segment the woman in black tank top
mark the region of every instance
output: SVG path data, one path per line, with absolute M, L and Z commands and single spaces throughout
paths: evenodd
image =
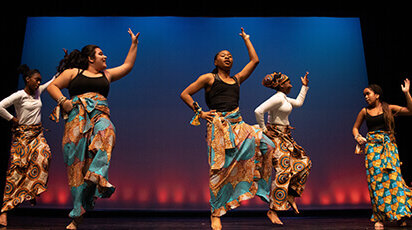
M 63 152 L 68 172 L 68 179 L 74 205 L 69 215 L 73 219 L 66 229 L 77 229 L 84 213 L 93 208 L 95 199 L 99 198 L 109 198 L 116 188 L 108 182 L 108 169 L 115 140 L 115 129 L 113 124 L 110 120 L 110 114 L 107 101 L 110 83 L 120 79 L 125 76 L 132 70 L 136 57 L 139 33 L 135 34 L 129 29 L 129 33 L 131 37 L 131 46 L 123 64 L 115 68 L 106 69 L 106 57 L 97 45 L 86 45 L 81 51 L 75 50 L 68 54 L 61 60 L 58 68 L 59 76 L 51 83 L 47 89 L 52 98 L 58 102 L 58 107 L 62 107 L 66 121 L 63 139 Z M 58 122 L 60 109 L 56 108 L 51 117 Z M 67 99 L 61 92 L 63 88 L 68 88 L 71 100 Z M 85 100 L 94 102 L 85 106 Z
M 228 50 L 223 50 L 216 54 L 214 61 L 215 68 L 212 73 L 208 73 L 201 76 L 180 93 L 181 98 L 196 114 L 191 123 L 195 125 L 199 124 L 198 118 L 201 118 L 207 121 L 207 140 L 209 148 L 210 179 L 209 183 L 211 196 L 210 202 L 212 211 L 211 216 L 211 225 L 212 229 L 222 229 L 220 217 L 225 214 L 228 210 L 236 208 L 240 205 L 240 201 L 253 198 L 256 194 L 267 200 L 269 192 L 262 188 L 257 181 L 263 180 L 269 184 L 270 176 L 259 170 L 265 168 L 263 161 L 258 156 L 266 156 L 273 144 L 269 143 L 271 140 L 263 140 L 262 135 L 262 131 L 243 122 L 238 109 L 239 103 L 239 91 L 241 83 L 248 78 L 259 63 L 259 59 L 256 52 L 253 47 L 249 37 L 242 28 L 240 35 L 244 41 L 249 54 L 250 60 L 243 70 L 233 76 L 229 75 L 233 62 L 232 54 Z M 191 96 L 202 89 L 205 89 L 205 95 L 206 103 L 210 110 L 203 112 L 195 101 Z M 269 148 L 262 151 L 260 155 L 260 141 L 268 141 L 265 146 Z M 235 145 L 227 143 L 225 136 L 234 138 Z M 261 173 L 257 178 L 253 178 L 253 170 L 257 170 Z M 255 140 L 253 143 L 245 143 L 251 138 Z M 260 162 L 261 166 L 258 170 L 256 161 Z M 226 152 L 231 154 L 226 158 Z M 244 191 L 253 191 L 246 193 Z
M 385 102 L 384 103 L 382 89 L 377 85 L 371 85 L 363 90 L 364 96 L 368 106 L 360 111 L 353 127 L 353 135 L 358 144 L 355 153 L 360 154 L 362 149 L 360 146 L 365 144 L 365 163 L 367 171 L 367 178 L 368 186 L 373 213 L 371 219 L 375 224 L 375 229 L 384 229 L 384 221 L 401 221 L 402 226 L 406 224 L 405 218 L 412 216 L 412 192 L 403 179 L 400 168 L 400 163 L 398 151 L 394 135 L 394 116 L 399 115 L 412 115 L 412 99 L 410 93 L 410 83 L 407 78 L 401 87 L 407 102 L 407 107 L 403 107 L 396 105 L 391 105 Z M 359 129 L 365 119 L 368 131 L 366 138 L 359 133 Z

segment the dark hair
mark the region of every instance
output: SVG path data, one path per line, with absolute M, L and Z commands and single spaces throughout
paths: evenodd
M 27 83 L 26 79 L 27 77 L 31 77 L 33 75 L 37 73 L 40 74 L 39 70 L 37 69 L 31 69 L 25 64 L 20 65 L 17 69 L 18 73 L 22 75 L 25 85 Z
M 59 66 L 57 68 L 57 72 L 60 73 L 67 69 L 76 68 L 83 69 L 87 69 L 89 64 L 88 58 L 90 57 L 94 59 L 95 57 L 95 49 L 100 47 L 96 45 L 87 45 L 83 47 L 81 51 L 80 51 L 76 49 L 71 52 L 68 54 L 66 53 L 63 59 L 59 62 Z
M 391 110 L 390 111 L 389 104 L 386 102 L 385 101 L 383 95 L 383 91 L 381 87 L 379 85 L 375 84 L 372 84 L 368 86 L 368 89 L 372 90 L 375 94 L 379 95 L 379 99 L 378 100 L 382 103 L 382 107 L 384 116 L 384 118 L 386 125 L 392 133 L 394 131 L 395 126 L 394 117 Z
M 211 72 L 211 73 L 216 74 L 218 73 L 218 70 L 216 66 L 215 67 Z M 215 54 L 214 59 L 215 62 L 217 58 L 217 57 L 221 51 L 219 51 L 219 52 Z
M 212 71 L 211 73 L 216 74 L 218 73 L 218 69 L 215 65 L 215 67 Z M 215 54 L 214 59 L 215 62 L 219 54 L 223 51 L 225 50 L 223 50 L 219 51 L 219 52 Z

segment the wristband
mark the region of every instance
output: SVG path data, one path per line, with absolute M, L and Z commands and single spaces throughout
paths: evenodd
M 64 96 L 62 96 L 57 100 L 57 104 L 60 105 L 66 101 L 68 99 Z
M 202 111 L 201 107 L 199 106 L 197 102 L 194 101 L 193 104 L 195 114 L 191 120 L 190 123 L 191 124 L 195 126 L 201 125 L 200 124 L 200 120 L 199 122 L 200 115 Z

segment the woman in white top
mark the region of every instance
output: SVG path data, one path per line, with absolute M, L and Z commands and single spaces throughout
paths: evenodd
M 290 80 L 285 74 L 275 73 L 266 76 L 263 80 L 262 84 L 267 87 L 276 90 L 276 94 L 271 97 L 255 109 L 255 114 L 258 124 L 263 130 L 266 135 L 274 142 L 276 149 L 273 154 L 273 166 L 276 172 L 274 180 L 272 182 L 270 196 L 270 209 L 267 214 L 273 224 L 283 224 L 277 216 L 276 211 L 283 210 L 288 210 L 291 205 L 295 213 L 299 213 L 295 201 L 295 197 L 300 197 L 303 191 L 312 164 L 302 147 L 297 144 L 292 138 L 290 130 L 293 129 L 290 125 L 288 117 L 293 108 L 302 107 L 308 88 L 308 71 L 302 79 L 302 87 L 298 97 L 294 99 L 287 97 L 292 87 Z M 264 113 L 268 113 L 268 123 L 265 125 L 264 117 Z
M 12 123 L 12 141 L 10 153 L 10 165 L 7 173 L 6 182 L 0 216 L 0 226 L 7 226 L 7 211 L 11 210 L 28 199 L 34 206 L 36 196 L 47 190 L 48 171 L 50 158 L 51 154 L 50 149 L 43 135 L 43 130 L 41 122 L 41 112 L 42 103 L 40 97 L 41 93 L 44 91 L 54 78 L 45 84 L 40 85 L 42 77 L 37 69 L 31 69 L 26 65 L 19 66 L 19 71 L 22 75 L 25 83 L 25 88 L 14 93 L 0 102 L 0 116 Z M 16 116 L 14 116 L 5 109 L 14 104 L 16 112 Z

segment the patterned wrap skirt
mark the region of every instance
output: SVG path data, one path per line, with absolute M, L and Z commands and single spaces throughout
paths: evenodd
M 108 106 L 107 99 L 103 96 L 97 93 L 86 93 L 72 98 L 73 109 L 66 117 L 65 129 L 62 142 L 64 158 L 64 161 L 67 167 L 68 181 L 71 192 L 73 198 L 74 206 L 69 215 L 72 218 L 81 216 L 84 208 L 85 211 L 93 209 L 94 205 L 94 201 L 98 198 L 109 198 L 116 189 L 108 180 L 108 171 L 112 153 L 115 143 L 115 128 L 110 119 L 110 112 Z M 59 114 L 54 114 L 51 118 L 58 118 Z
M 270 209 L 275 210 L 288 210 L 290 207 L 289 201 L 301 196 L 304 190 L 307 179 L 312 166 L 312 163 L 306 154 L 304 149 L 295 142 L 291 135 L 291 127 L 289 126 L 267 124 L 267 130 L 266 134 L 274 143 L 277 148 L 273 152 L 272 159 L 273 167 L 275 171 L 275 176 L 272 182 L 270 196 Z
M 369 191 L 373 213 L 371 219 L 372 222 L 383 221 L 394 221 L 402 219 L 404 217 L 411 217 L 412 198 L 412 193 L 410 189 L 406 184 L 401 175 L 400 164 L 397 145 L 393 134 L 385 131 L 371 131 L 366 135 L 367 142 L 365 146 L 365 165 Z
M 43 128 L 41 124 L 35 125 L 22 125 L 12 128 L 12 141 L 10 155 L 10 166 L 7 172 L 6 183 L 1 212 L 5 212 L 10 210 L 27 200 L 33 200 L 43 192 L 47 190 L 48 173 L 51 154 L 50 149 L 43 134 Z
M 275 148 L 272 142 L 262 132 L 257 126 L 250 126 L 243 121 L 238 108 L 230 112 L 219 112 L 214 117 L 212 122 L 208 122 L 207 127 L 207 137 L 210 171 L 209 185 L 210 189 L 210 200 L 212 216 L 222 216 L 229 210 L 240 206 L 240 202 L 246 200 L 250 199 L 257 195 L 263 200 L 269 202 L 269 197 L 271 174 L 272 169 L 271 166 L 270 153 Z

